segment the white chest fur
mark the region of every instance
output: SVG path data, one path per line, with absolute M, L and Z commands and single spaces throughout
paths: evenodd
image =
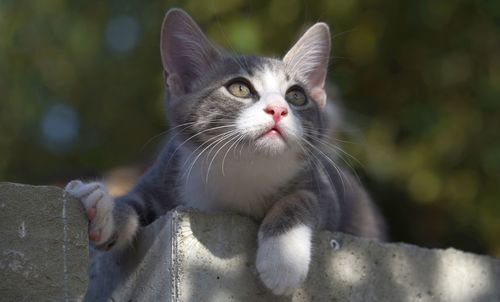
M 289 181 L 301 168 L 299 163 L 292 154 L 283 154 L 277 157 L 256 156 L 252 154 L 241 154 L 239 152 L 228 155 L 225 159 L 221 156 L 217 156 L 210 166 L 211 159 L 199 158 L 195 164 L 186 159 L 181 179 L 181 188 L 183 203 L 188 206 L 208 211 L 213 210 L 231 210 L 258 218 L 262 218 L 274 201 L 264 198 L 274 193 L 284 184 Z

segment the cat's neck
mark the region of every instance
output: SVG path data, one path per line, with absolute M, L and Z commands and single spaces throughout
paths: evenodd
M 284 154 L 277 157 L 269 157 L 248 153 L 238 153 L 217 155 L 213 159 L 213 155 L 201 156 L 195 161 L 187 156 L 181 156 L 181 162 L 185 163 L 181 169 L 180 184 L 185 205 L 206 210 L 219 209 L 232 210 L 258 218 L 262 217 L 272 204 L 268 197 L 276 193 L 281 187 L 292 179 L 303 167 L 294 154 Z

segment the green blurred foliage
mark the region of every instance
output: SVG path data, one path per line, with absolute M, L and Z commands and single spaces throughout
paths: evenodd
M 162 106 L 163 86 L 159 50 L 159 31 L 164 14 L 169 7 L 182 7 L 188 11 L 212 39 L 222 46 L 237 52 L 282 55 L 302 30 L 319 19 L 329 23 L 333 32 L 330 78 L 340 88 L 349 122 L 357 127 L 343 137 L 354 143 L 343 145 L 363 165 L 356 170 L 381 205 L 388 219 L 393 239 L 435 247 L 453 246 L 467 250 L 500 256 L 500 25 L 500 2 L 491 0 L 461 1 L 336 0 L 302 1 L 297 0 L 249 1 L 237 0 L 187 1 L 80 1 L 47 0 L 27 1 L 3 0 L 0 6 L 0 179 L 41 184 L 83 176 L 95 176 L 112 167 L 145 161 L 153 155 L 162 138 L 153 138 L 167 129 Z

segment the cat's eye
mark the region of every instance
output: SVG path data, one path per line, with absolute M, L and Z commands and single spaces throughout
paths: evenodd
M 236 80 L 232 82 L 226 87 L 229 92 L 234 96 L 241 98 L 249 98 L 253 96 L 252 90 L 249 85 L 249 84 L 245 82 L 242 80 Z
M 285 97 L 286 101 L 293 105 L 298 106 L 303 106 L 308 103 L 307 102 L 307 98 L 303 90 L 299 87 L 293 87 L 289 89 L 285 95 Z

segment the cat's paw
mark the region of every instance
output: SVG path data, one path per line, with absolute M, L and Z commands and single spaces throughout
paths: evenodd
M 300 286 L 307 276 L 311 255 L 311 229 L 306 226 L 302 225 L 293 228 L 280 235 L 266 238 L 259 238 L 259 245 L 256 262 L 256 267 L 262 282 L 276 295 L 291 295 Z
M 84 183 L 78 180 L 73 180 L 66 185 L 65 190 L 66 192 L 80 200 L 84 207 L 89 221 L 89 238 L 96 246 L 100 246 L 110 241 L 114 233 L 115 224 L 113 215 L 114 199 L 108 193 L 105 186 L 101 183 L 97 182 Z

